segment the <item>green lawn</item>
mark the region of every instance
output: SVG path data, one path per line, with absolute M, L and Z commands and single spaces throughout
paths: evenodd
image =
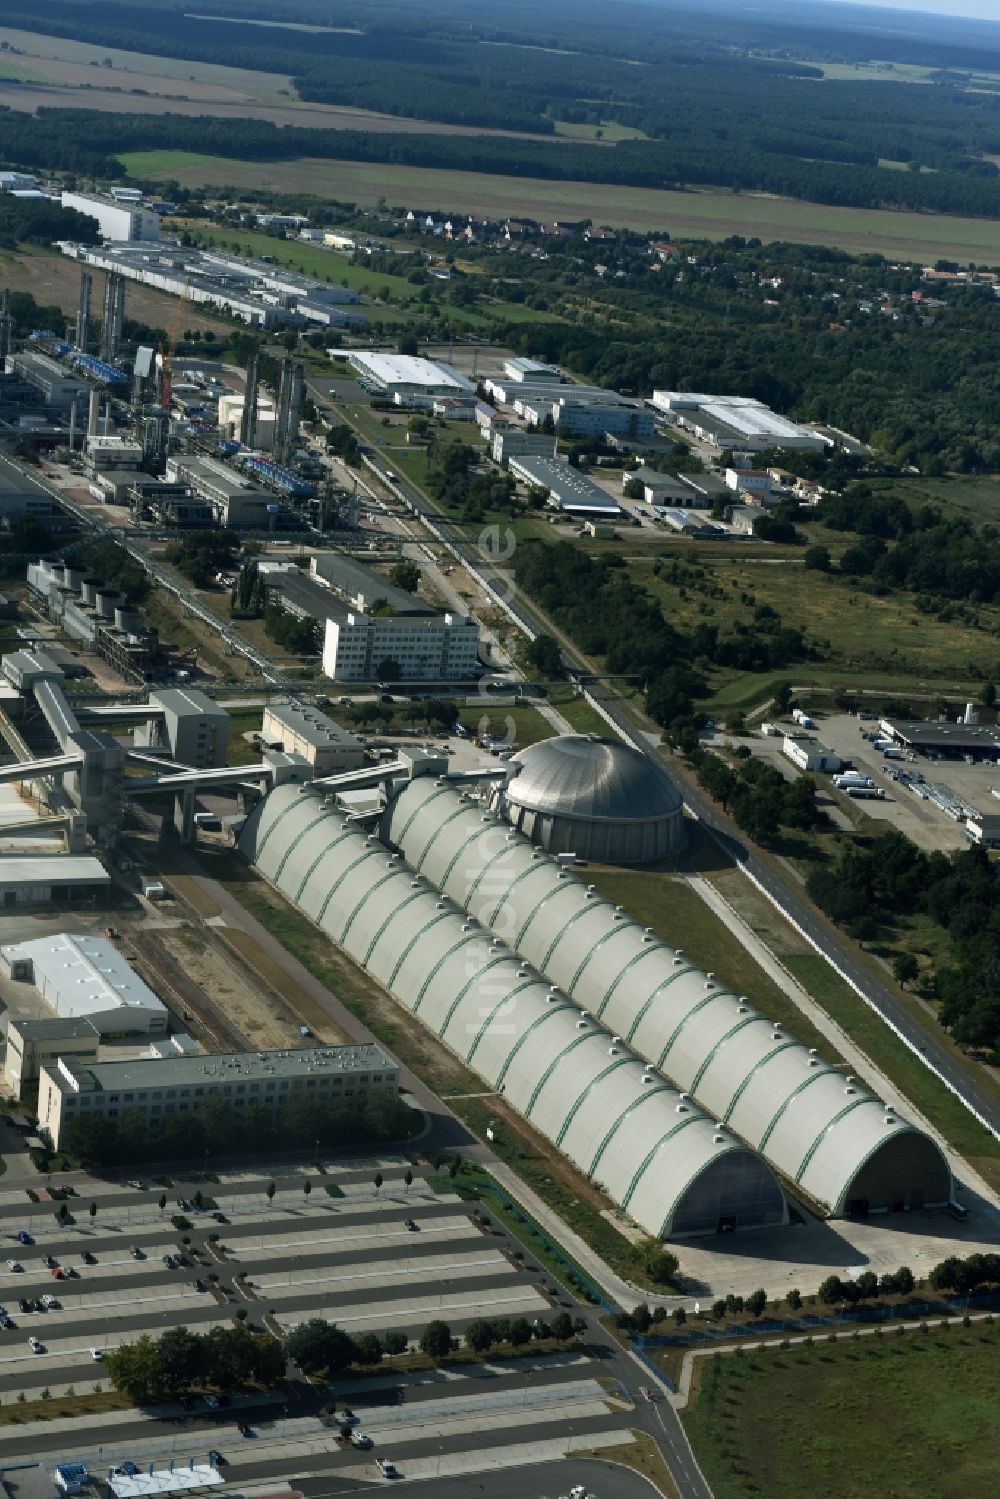
M 593 734 L 614 740 L 620 737 L 601 715 L 589 704 L 583 696 L 569 688 L 555 688 L 550 692 L 549 699 L 552 705 L 570 724 L 575 732 L 582 734 Z
M 528 705 L 493 702 L 488 694 L 483 696 L 481 706 L 463 708 L 460 714 L 460 722 L 473 734 L 508 735 L 512 727 L 514 743 L 521 749 L 553 736 L 555 731 L 546 719 L 534 708 Z
M 230 732 L 227 761 L 231 765 L 239 765 L 260 762 L 261 757 L 259 748 L 243 738 L 244 733 L 261 730 L 263 708 L 239 708 L 227 709 L 230 719 Z
M 977 1322 L 966 1329 L 959 1325 L 852 1339 L 842 1335 L 835 1345 L 821 1338 L 815 1345 L 703 1361 L 697 1399 L 682 1417 L 696 1456 L 716 1499 L 741 1499 L 750 1495 L 781 1499 L 990 1499 L 997 1491 L 997 1370 L 1000 1365 L 1000 1325 Z

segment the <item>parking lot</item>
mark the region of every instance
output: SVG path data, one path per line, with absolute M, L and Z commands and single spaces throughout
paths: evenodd
M 242 1310 L 249 1328 L 289 1331 L 307 1318 L 322 1317 L 355 1334 L 401 1329 L 414 1345 L 428 1322 L 442 1317 L 457 1337 L 471 1320 L 485 1317 L 545 1318 L 570 1303 L 560 1288 L 494 1224 L 478 1222 L 456 1195 L 435 1192 L 420 1173 L 406 1186 L 407 1159 L 372 1156 L 327 1167 L 276 1165 L 273 1178 L 232 1170 L 217 1182 L 189 1174 L 168 1186 L 149 1177 L 138 1186 L 76 1177 L 76 1192 L 65 1201 L 73 1221 L 60 1224 L 53 1200 L 30 1201 L 24 1188 L 0 1192 L 0 1299 L 9 1325 L 0 1329 L 0 1402 L 86 1394 L 109 1387 L 103 1357 L 121 1344 L 183 1324 L 199 1332 L 232 1324 Z M 609 1400 L 612 1381 L 583 1347 L 506 1363 L 499 1357 L 444 1370 L 374 1371 L 346 1396 L 372 1445 L 360 1448 L 336 1439 L 341 1423 L 324 1417 L 312 1386 L 295 1373 L 282 1389 L 142 1410 L 110 1410 L 100 1418 L 18 1423 L 4 1440 L 7 1449 L 56 1463 L 71 1455 L 97 1471 L 113 1462 L 165 1465 L 220 1454 L 222 1476 L 234 1483 L 336 1469 L 338 1479 L 382 1479 L 375 1462 L 389 1452 L 405 1476 L 432 1476 L 524 1461 L 555 1459 L 571 1452 L 629 1440 L 630 1393 Z M 46 1295 L 58 1299 L 54 1307 L 22 1310 Z M 182 1213 L 191 1227 L 177 1229 L 170 1218 Z
M 862 734 L 878 730 L 878 719 L 860 720 L 855 714 L 816 715 L 815 737 L 853 764 L 856 769 L 873 777 L 876 785 L 885 791 L 884 799 L 865 800 L 861 805 L 868 816 L 891 824 L 927 851 L 961 849 L 970 846 L 962 824 L 914 791 L 892 778 L 892 771 L 917 772 L 927 783 L 945 786 L 982 813 L 1000 812 L 1000 803 L 991 793 L 992 786 L 1000 786 L 1000 769 L 994 762 L 980 761 L 970 764 L 960 757 L 933 760 L 920 753 L 901 760 L 886 760 Z M 830 779 L 819 775 L 818 780 L 822 785 Z
M 419 1180 L 407 1189 L 399 1161 L 374 1162 L 324 1175 L 310 1167 L 290 1179 L 277 1179 L 273 1201 L 266 1194 L 268 1180 L 232 1175 L 218 1185 L 205 1182 L 203 1211 L 181 1192 L 190 1229 L 178 1230 L 170 1218 L 181 1213 L 178 1190 L 148 1183 L 145 1190 L 94 1185 L 92 1196 L 69 1199 L 75 1222 L 61 1226 L 51 1202 L 31 1203 L 23 1190 L 0 1194 L 3 1230 L 0 1240 L 0 1300 L 10 1325 L 0 1328 L 0 1391 L 85 1390 L 101 1380 L 99 1355 L 140 1334 L 183 1323 L 204 1331 L 246 1309 L 250 1323 L 262 1323 L 265 1313 L 285 1332 L 310 1317 L 323 1316 L 353 1333 L 403 1329 L 414 1342 L 428 1321 L 443 1317 L 457 1331 L 479 1316 L 543 1316 L 551 1307 L 534 1276 L 506 1254 L 503 1245 L 479 1230 L 459 1200 L 439 1196 Z M 58 1296 L 58 1308 L 26 1310 L 20 1304 L 49 1294 Z M 65 1278 L 55 1279 L 43 1256 L 53 1259 Z M 44 1351 L 32 1354 L 27 1339 L 38 1337 Z M 181 1255 L 183 1263 L 170 1269 L 163 1260 Z M 376 1171 L 385 1177 L 381 1190 L 372 1183 Z

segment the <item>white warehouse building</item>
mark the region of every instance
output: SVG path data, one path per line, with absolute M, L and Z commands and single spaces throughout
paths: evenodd
M 160 218 L 156 213 L 133 201 L 116 201 L 113 197 L 64 191 L 61 195 L 62 208 L 73 209 L 97 221 L 103 240 L 120 243 L 138 241 L 158 242 L 160 238 Z
M 817 432 L 776 413 L 761 402 L 749 397 L 723 396 L 705 393 L 655 390 L 650 403 L 654 409 L 666 415 L 679 425 L 693 432 L 695 436 L 720 450 L 731 449 L 752 452 L 774 449 L 798 451 L 826 451 L 833 444 Z
M 376 394 L 403 401 L 415 400 L 431 402 L 436 397 L 475 397 L 475 386 L 449 364 L 412 356 L 360 351 L 348 355 L 348 363 L 357 374 L 360 382 Z
M 473 678 L 479 667 L 479 626 L 471 617 L 452 613 L 435 616 L 370 615 L 349 610 L 345 618 L 327 618 L 322 660 L 324 674 L 337 681 L 373 681 L 382 662 L 390 660 L 398 664 L 397 680 L 432 682 Z
M 168 1028 L 169 1014 L 165 1006 L 132 968 L 108 939 L 84 935 L 60 934 L 0 948 L 0 960 L 4 971 L 14 979 L 33 983 L 58 1018 L 86 1020 L 103 1037 L 131 1034 L 165 1034 Z

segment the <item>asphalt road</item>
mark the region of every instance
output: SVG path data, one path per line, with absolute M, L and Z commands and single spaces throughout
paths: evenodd
M 538 1464 L 486 1474 L 469 1474 L 409 1481 L 406 1489 L 415 1488 L 421 1499 L 511 1499 L 516 1493 L 516 1499 L 563 1499 L 575 1485 L 584 1484 L 596 1499 L 647 1499 L 658 1492 L 648 1480 L 629 1470 L 596 1459 L 570 1458 L 556 1464 Z M 326 1477 L 299 1481 L 297 1486 L 307 1499 L 325 1499 L 328 1494 L 371 1494 L 370 1484 L 332 1487 Z

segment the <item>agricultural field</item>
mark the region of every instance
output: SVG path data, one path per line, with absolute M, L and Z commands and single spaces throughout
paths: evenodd
M 146 54 L 0 27 L 0 40 L 8 42 L 18 55 L 7 54 L 0 63 L 0 106 L 33 113 L 40 108 L 81 108 L 124 113 L 196 115 L 210 114 L 220 118 L 250 118 L 308 128 L 358 130 L 392 133 L 518 135 L 510 132 L 403 117 L 355 107 L 308 103 L 298 100 L 293 79 L 280 74 Z M 609 125 L 606 138 L 610 144 L 622 137 Z M 625 138 L 640 134 L 624 131 Z M 542 136 L 548 142 L 560 137 Z
M 877 1493 L 897 1499 L 987 1499 L 995 1493 L 995 1377 L 1000 1344 L 999 1324 L 976 1321 L 967 1328 L 954 1324 L 840 1340 L 701 1361 L 695 1401 L 682 1418 L 700 1465 L 717 1499 L 740 1499 L 754 1493 L 772 1499 L 798 1499 L 802 1495 L 837 1495 L 839 1499 L 868 1499 Z
M 759 194 L 708 190 L 679 192 L 616 185 L 567 182 L 396 165 L 307 158 L 284 162 L 251 162 L 178 151 L 132 152 L 125 160 L 131 176 L 173 180 L 196 189 L 255 188 L 277 193 L 307 193 L 373 207 L 379 200 L 499 218 L 509 215 L 548 218 L 584 219 L 639 230 L 718 240 L 736 234 L 803 243 L 827 243 L 855 253 L 879 252 L 903 259 L 932 260 L 947 256 L 990 263 L 1000 257 L 1000 228 L 988 220 L 881 210 L 848 209 Z

